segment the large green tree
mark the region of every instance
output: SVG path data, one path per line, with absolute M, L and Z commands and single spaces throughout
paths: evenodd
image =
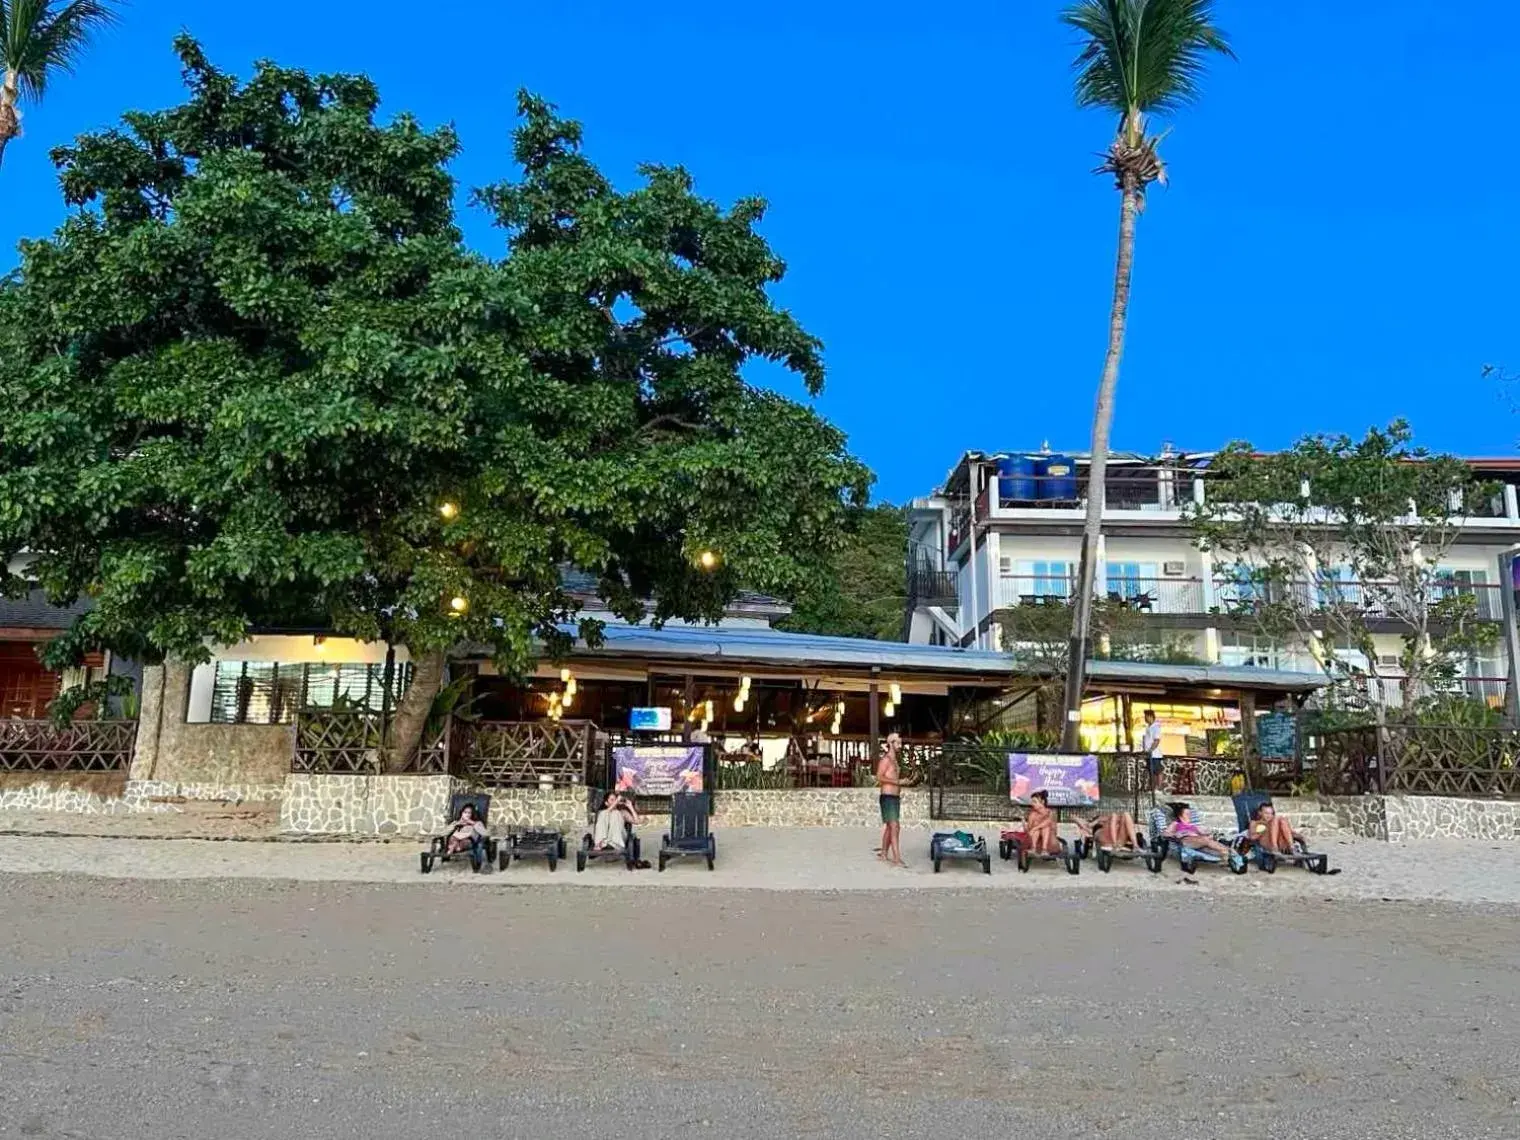
M 1100 109 L 1117 118 L 1117 132 L 1097 173 L 1112 176 L 1120 193 L 1120 216 L 1107 348 L 1095 405 L 1086 513 L 1066 677 L 1065 705 L 1068 711 L 1064 748 L 1076 750 L 1086 659 L 1090 646 L 1095 567 L 1105 496 L 1105 479 L 1116 386 L 1125 335 L 1132 276 L 1136 225 L 1149 185 L 1166 180 L 1166 168 L 1158 152 L 1161 136 L 1151 133 L 1147 115 L 1170 113 L 1198 99 L 1206 61 L 1211 54 L 1233 55 L 1224 34 L 1214 23 L 1213 0 L 1083 0 L 1065 9 L 1061 20 L 1082 35 L 1082 47 L 1076 61 L 1076 95 L 1079 106 Z
M 414 750 L 451 650 L 474 644 L 513 671 L 565 648 L 568 636 L 598 637 L 560 586 L 565 565 L 594 572 L 615 612 L 632 617 L 714 619 L 739 587 L 803 595 L 826 569 L 849 506 L 863 500 L 869 479 L 837 431 L 808 408 L 745 381 L 745 366 L 758 357 L 782 364 L 816 393 L 824 380 L 819 343 L 766 295 L 784 267 L 755 229 L 763 203 L 745 199 L 728 211 L 696 195 L 682 169 L 646 166 L 640 186 L 621 192 L 581 153 L 579 128 L 525 94 L 513 150 L 522 175 L 475 194 L 504 232 L 504 256 L 482 257 L 461 246 L 446 165 L 458 148 L 452 130 L 427 131 L 406 114 L 378 123 L 376 87 L 360 76 L 315 76 L 262 63 L 246 84 L 212 67 L 193 40 L 178 40 L 190 99 L 172 111 L 127 114 L 123 129 L 84 137 L 55 155 L 72 215 L 51 239 L 23 243 L 21 265 L 0 296 L 0 560 L 33 551 L 30 573 L 60 603 L 88 594 L 94 607 L 47 651 L 56 664 L 103 646 L 141 659 L 204 658 L 206 642 L 235 642 L 256 628 L 314 620 L 340 633 L 407 647 L 416 676 L 398 712 L 387 763 L 401 765 Z
M 8 143 L 20 134 L 21 125 L 18 107 L 23 98 L 34 103 L 42 98 L 51 79 L 60 73 L 71 73 L 96 31 L 115 22 L 117 0 L 0 0 L 0 159 Z

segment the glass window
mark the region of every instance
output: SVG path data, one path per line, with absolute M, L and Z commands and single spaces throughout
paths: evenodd
M 280 663 L 245 661 L 216 662 L 210 714 L 211 723 L 242 724 L 290 724 L 301 709 L 339 709 L 380 713 L 385 709 L 385 664 L 311 662 L 307 663 Z M 394 694 L 389 704 L 392 710 L 411 680 L 411 664 L 395 665 Z

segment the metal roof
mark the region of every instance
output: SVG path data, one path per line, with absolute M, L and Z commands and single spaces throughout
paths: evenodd
M 738 664 L 808 667 L 848 667 L 941 675 L 946 681 L 1009 678 L 1016 672 L 1012 657 L 1002 652 L 787 632 L 773 629 L 670 626 L 661 629 L 610 622 L 604 629 L 604 644 L 594 651 L 577 642 L 576 656 L 609 657 L 643 657 Z M 1096 681 L 1184 685 L 1302 692 L 1321 687 L 1326 683 L 1320 674 L 1245 668 L 1095 660 L 1089 664 L 1089 677 Z
M 89 610 L 89 601 L 82 598 L 70 607 L 57 607 L 49 604 L 43 591 L 34 589 L 25 598 L 13 599 L 0 597 L 0 629 L 30 629 L 63 630 L 71 626 L 75 618 Z

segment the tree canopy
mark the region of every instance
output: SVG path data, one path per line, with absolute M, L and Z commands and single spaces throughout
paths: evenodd
M 907 517 L 904 509 L 888 503 L 850 511 L 843 544 L 833 552 L 829 570 L 817 578 L 811 590 L 796 599 L 794 612 L 778 624 L 781 628 L 809 633 L 899 641 L 902 637 L 906 594 Z
M 1382 680 L 1374 634 L 1391 626 L 1400 639 L 1398 681 L 1405 708 L 1463 672 L 1469 658 L 1498 640 L 1497 613 L 1482 611 L 1471 575 L 1461 578 L 1443 563 L 1476 506 L 1493 494 L 1461 460 L 1416 446 L 1407 423 L 1399 420 L 1358 440 L 1345 436 L 1309 435 L 1281 453 L 1263 454 L 1244 441 L 1230 445 L 1213 462 L 1204 503 L 1189 508 L 1199 546 L 1216 554 L 1216 569 L 1234 584 L 1225 587 L 1222 603 L 1272 641 L 1304 646 L 1334 682 L 1349 681 L 1360 671 Z M 1354 666 L 1347 653 L 1357 654 L 1365 664 Z
M 756 230 L 764 203 L 749 198 L 726 210 L 698 196 L 683 169 L 647 165 L 637 188 L 622 192 L 581 152 L 579 127 L 524 92 L 512 152 L 521 175 L 474 193 L 505 236 L 500 258 L 469 251 L 455 226 L 452 129 L 427 130 L 406 113 L 380 123 L 377 88 L 362 76 L 314 75 L 262 62 L 245 84 L 212 66 L 194 40 L 177 40 L 190 98 L 170 111 L 127 113 L 121 128 L 83 137 L 53 155 L 72 215 L 51 238 L 22 243 L 22 260 L 0 297 L 0 519 L 0 563 L 30 551 L 29 572 L 57 603 L 88 595 L 95 604 L 48 652 L 55 664 L 104 647 L 141 659 L 204 658 L 206 641 L 230 643 L 259 628 L 321 625 L 343 635 L 394 642 L 435 663 L 460 644 L 483 646 L 504 669 L 524 669 L 542 646 L 561 651 L 577 607 L 560 586 L 563 566 L 594 572 L 613 611 L 627 617 L 715 619 L 739 587 L 800 596 L 826 571 L 849 506 L 863 502 L 870 478 L 839 432 L 807 407 L 745 381 L 745 365 L 760 357 L 796 372 L 814 394 L 824 381 L 820 343 L 766 293 L 785 268 Z

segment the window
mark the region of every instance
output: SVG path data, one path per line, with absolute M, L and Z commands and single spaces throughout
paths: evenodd
M 1133 562 L 1107 562 L 1106 567 L 1106 593 L 1127 599 L 1131 599 L 1152 593 L 1157 575 L 1157 564 Z
M 1266 600 L 1267 592 L 1265 584 L 1256 580 L 1256 571 L 1247 565 L 1237 564 L 1224 570 L 1219 577 L 1219 603 L 1223 606 L 1230 607 L 1248 605 Z
M 1068 598 L 1072 592 L 1072 565 L 1064 561 L 1037 560 L 1017 562 L 1016 593 L 1020 596 Z
M 239 724 L 291 724 L 301 708 L 326 709 L 341 708 L 378 713 L 384 711 L 385 668 L 384 664 L 346 663 L 284 663 L 237 661 L 217 661 L 209 716 L 212 723 Z M 412 667 L 408 663 L 395 666 L 394 692 L 388 706 L 393 709 L 410 680 Z
M 1364 607 L 1367 603 L 1363 585 L 1355 580 L 1353 568 L 1348 565 L 1339 565 L 1320 573 L 1317 588 L 1318 606 L 1343 606 Z

